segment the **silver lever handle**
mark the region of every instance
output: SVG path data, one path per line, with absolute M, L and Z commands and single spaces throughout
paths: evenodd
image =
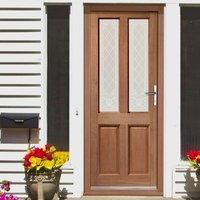
M 157 93 L 152 91 L 151 92 L 147 92 L 144 94 L 151 95 L 155 95 Z
M 157 104 L 157 85 L 154 85 L 154 90 L 149 92 L 144 93 L 148 95 L 153 95 L 154 97 L 154 106 L 158 105 Z

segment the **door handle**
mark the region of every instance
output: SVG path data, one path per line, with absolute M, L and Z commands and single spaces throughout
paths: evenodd
M 153 91 L 149 92 L 147 92 L 144 94 L 151 95 L 155 95 L 157 93 Z
M 153 90 L 153 91 L 146 92 L 145 94 L 149 95 L 153 95 L 154 101 L 154 106 L 158 105 L 157 104 L 157 85 L 154 85 Z

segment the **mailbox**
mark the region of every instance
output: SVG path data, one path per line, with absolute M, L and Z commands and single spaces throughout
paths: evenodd
M 39 114 L 37 113 L 1 113 L 0 118 L 0 128 L 28 128 L 30 129 L 35 128 L 39 128 Z

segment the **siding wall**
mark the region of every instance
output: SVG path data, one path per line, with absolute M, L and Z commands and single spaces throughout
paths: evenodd
M 45 28 L 45 22 L 44 7 L 42 1 L 38 0 L 14 0 L 9 0 L 5 1 L 0 1 L 0 112 L 22 112 L 40 113 L 40 130 L 38 134 L 35 130 L 32 136 L 32 143 L 38 143 L 43 144 L 46 142 L 45 111 L 46 110 L 45 105 L 45 84 L 44 80 L 45 74 L 44 54 L 45 42 L 44 38 Z M 17 129 L 19 130 L 8 130 L 8 129 L 1 130 L 0 159 L 0 180 L 10 180 L 12 183 L 11 192 L 20 196 L 26 196 L 25 188 L 24 171 L 22 165 L 22 159 L 28 146 L 26 143 L 28 138 L 27 130 Z M 70 167 L 64 167 L 61 182 L 61 189 L 68 193 L 73 194 L 73 169 Z
M 200 189 L 200 185 L 199 180 L 197 180 L 195 171 L 190 169 L 188 169 L 190 168 L 186 166 L 184 167 L 178 167 L 174 170 L 173 175 L 173 197 L 176 198 L 184 198 L 182 199 L 188 198 L 188 194 L 191 193 L 195 193 L 195 192 L 199 193 Z

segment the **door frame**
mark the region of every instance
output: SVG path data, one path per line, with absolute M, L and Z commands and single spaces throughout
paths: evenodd
M 85 60 L 84 61 L 84 195 L 130 195 L 153 196 L 159 196 L 163 195 L 163 155 L 164 147 L 163 134 L 164 112 L 163 114 L 164 88 L 164 15 L 163 17 L 164 9 L 164 5 L 162 4 L 153 5 L 129 4 L 85 4 L 84 13 L 85 23 L 85 27 L 84 34 L 85 32 L 84 45 L 85 52 L 84 56 Z M 106 11 L 108 12 L 113 10 L 117 12 L 124 11 L 152 11 L 158 13 L 158 105 L 158 124 L 157 122 L 158 138 L 157 142 L 158 148 L 158 162 L 157 160 L 158 171 L 157 190 L 136 191 L 130 190 L 129 191 L 125 190 L 91 190 L 90 179 L 90 116 L 90 92 L 89 88 L 90 82 L 90 67 L 89 62 L 90 58 L 88 53 L 90 48 L 90 35 L 89 35 L 91 27 L 90 24 L 90 14 L 96 12 Z

